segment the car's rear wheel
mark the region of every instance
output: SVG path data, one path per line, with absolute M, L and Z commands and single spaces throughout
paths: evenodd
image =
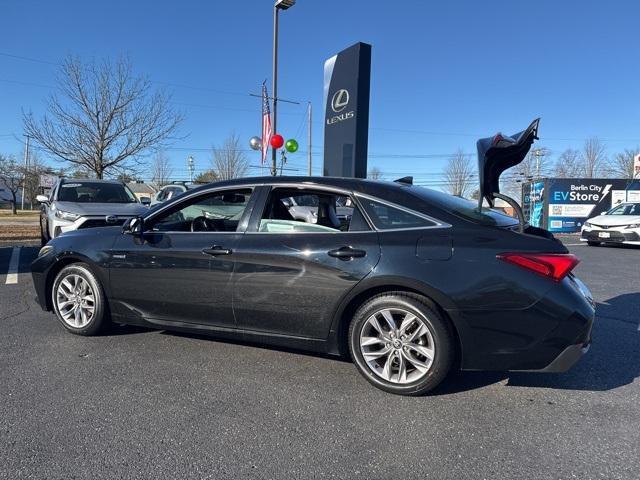
M 52 289 L 52 299 L 56 315 L 64 327 L 69 331 L 76 334 L 89 336 L 97 334 L 108 326 L 109 322 L 103 290 L 97 278 L 85 263 L 74 263 L 63 268 L 56 277 Z
M 349 331 L 349 346 L 352 358 L 358 369 L 369 382 L 387 392 L 404 395 L 419 395 L 424 394 L 436 387 L 446 376 L 454 362 L 455 346 L 453 331 L 449 323 L 425 297 L 401 292 L 390 292 L 373 297 L 360 307 L 353 318 Z
M 589 241 L 587 242 L 589 246 L 600 246 L 601 244 L 601 242 L 593 241 Z

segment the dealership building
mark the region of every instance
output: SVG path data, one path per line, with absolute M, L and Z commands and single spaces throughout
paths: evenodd
M 545 178 L 523 184 L 522 191 L 522 206 L 525 217 L 531 225 L 547 229 L 552 232 L 565 233 L 579 232 L 582 226 L 587 219 L 605 212 L 617 205 L 624 202 L 640 202 L 640 179 L 593 179 L 579 178 L 575 179 L 557 178 Z

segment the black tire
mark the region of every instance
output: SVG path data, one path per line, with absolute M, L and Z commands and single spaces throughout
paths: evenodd
M 601 244 L 601 242 L 595 241 L 589 241 L 587 242 L 588 246 L 600 246 Z
M 57 275 L 53 283 L 51 294 L 52 302 L 56 316 L 65 329 L 72 333 L 85 336 L 91 336 L 106 331 L 111 324 L 105 297 L 103 289 L 99 281 L 86 263 L 73 263 L 63 268 Z M 80 327 L 72 325 L 64 319 L 60 311 L 59 305 L 56 297 L 60 284 L 66 279 L 70 279 L 74 276 L 78 276 L 88 283 L 95 300 L 93 313 L 90 317 L 87 324 Z
M 48 229 L 47 224 L 45 219 L 45 227 L 43 227 L 42 222 L 42 218 L 40 221 L 41 241 L 41 246 L 43 246 L 51 239 L 48 233 Z
M 387 392 L 400 395 L 415 396 L 423 395 L 432 390 L 442 382 L 449 372 L 455 361 L 456 345 L 453 328 L 449 321 L 442 316 L 435 305 L 425 297 L 407 292 L 390 292 L 374 296 L 365 302 L 356 312 L 349 327 L 348 338 L 349 349 L 353 360 L 360 373 L 373 385 Z M 431 366 L 425 375 L 412 383 L 399 384 L 388 381 L 377 374 L 369 367 L 364 358 L 360 345 L 360 335 L 368 319 L 375 313 L 386 308 L 398 308 L 409 312 L 418 317 L 427 326 L 434 341 L 435 353 Z

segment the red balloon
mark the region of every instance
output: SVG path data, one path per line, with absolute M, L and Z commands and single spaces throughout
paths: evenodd
M 282 147 L 284 143 L 284 139 L 281 135 L 277 134 L 276 134 L 272 136 L 270 140 L 270 144 L 272 148 L 277 149 Z

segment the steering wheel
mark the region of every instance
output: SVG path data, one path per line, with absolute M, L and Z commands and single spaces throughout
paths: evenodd
M 191 232 L 208 231 L 219 231 L 216 227 L 214 222 L 204 216 L 198 216 L 193 219 L 191 223 Z

